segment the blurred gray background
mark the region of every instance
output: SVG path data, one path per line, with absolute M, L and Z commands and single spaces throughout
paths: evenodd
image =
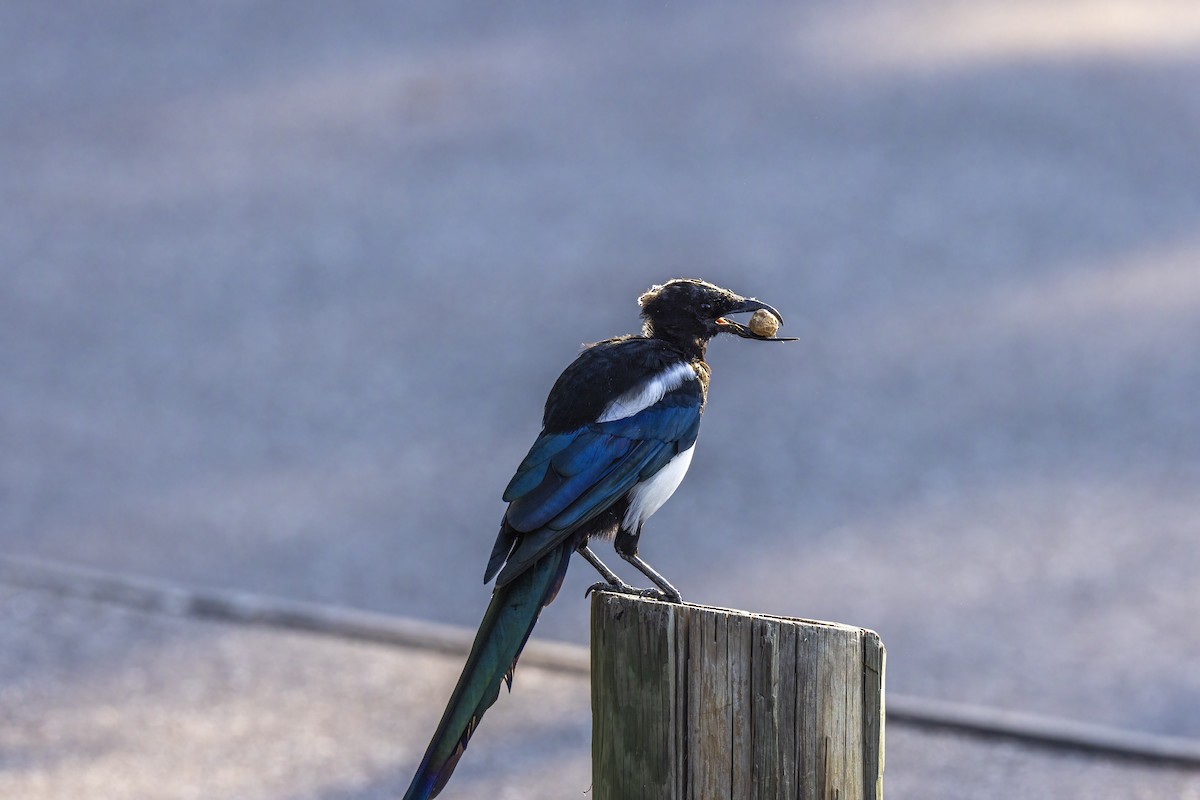
M 647 527 L 641 552 L 693 601 L 873 627 L 888 646 L 888 690 L 1048 714 L 1156 733 L 1200 737 L 1200 423 L 1200 5 L 1179 1 L 728 3 L 245 2 L 27 2 L 0 4 L 0 548 L 5 553 L 475 626 L 490 594 L 480 577 L 503 509 L 499 494 L 537 432 L 546 391 L 583 343 L 638 329 L 637 294 L 672 276 L 698 276 L 779 307 L 794 345 L 718 340 L 708 351 L 714 378 L 696 457 L 684 486 Z M 534 637 L 586 643 L 588 566 L 577 562 Z M 433 705 L 413 726 L 433 725 Z

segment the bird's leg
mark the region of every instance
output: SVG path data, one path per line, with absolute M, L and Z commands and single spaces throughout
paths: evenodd
M 600 590 L 628 594 L 640 594 L 642 590 L 625 583 L 606 565 L 599 558 L 588 546 L 586 541 L 576 546 L 576 551 L 596 569 L 605 580 L 589 586 L 585 593 L 585 597 L 593 591 Z
M 637 555 L 637 546 L 641 530 L 640 524 L 636 531 L 630 532 L 622 529 L 617 533 L 614 544 L 617 553 L 625 560 L 634 566 L 654 583 L 660 591 L 648 590 L 650 596 L 659 595 L 659 599 L 675 603 L 682 603 L 682 597 L 676 588 L 663 576 Z

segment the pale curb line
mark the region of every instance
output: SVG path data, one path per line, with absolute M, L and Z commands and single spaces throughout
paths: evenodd
M 467 654 L 475 633 L 472 629 L 367 611 L 230 590 L 193 587 L 46 560 L 8 556 L 0 557 L 0 583 L 154 613 L 284 629 L 460 656 Z M 1048 716 L 890 693 L 886 697 L 887 723 L 960 731 L 984 737 L 1011 739 L 1028 744 L 1200 768 L 1200 740 L 1146 733 Z M 520 665 L 582 676 L 589 674 L 589 650 L 581 645 L 532 640 L 526 647 Z

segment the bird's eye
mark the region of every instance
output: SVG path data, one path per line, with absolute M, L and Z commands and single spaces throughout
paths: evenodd
M 707 313 L 712 311 L 712 304 L 705 302 L 699 305 L 699 309 L 703 312 Z

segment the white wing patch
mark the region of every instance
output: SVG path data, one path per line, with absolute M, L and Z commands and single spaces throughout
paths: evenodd
M 697 380 L 697 375 L 691 365 L 685 362 L 681 362 L 653 376 L 644 383 L 634 387 L 611 402 L 596 421 L 600 423 L 623 419 L 634 415 L 660 401 L 667 393 L 676 389 L 689 380 Z
M 669 499 L 681 483 L 690 465 L 695 445 L 679 453 L 661 469 L 648 479 L 635 485 L 628 494 L 629 506 L 622 523 L 622 529 L 629 531 L 635 531 Z

